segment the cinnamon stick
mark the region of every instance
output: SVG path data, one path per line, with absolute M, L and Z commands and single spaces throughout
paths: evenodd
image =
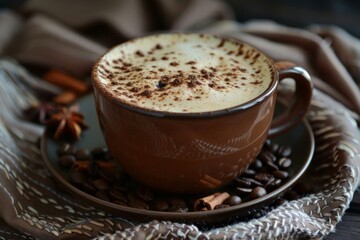
M 197 211 L 202 211 L 213 210 L 217 205 L 221 205 L 226 199 L 230 197 L 230 195 L 226 192 L 224 192 L 220 193 L 218 192 L 213 194 L 199 199 L 195 201 L 194 206 L 194 210 Z
M 76 100 L 78 96 L 73 92 L 71 91 L 65 91 L 61 93 L 53 98 L 52 101 L 57 104 L 64 105 L 68 105 Z
M 64 89 L 75 92 L 81 94 L 85 93 L 87 92 L 89 88 L 87 84 L 85 82 L 65 73 L 58 70 L 50 70 L 44 74 L 43 78 L 44 80 Z

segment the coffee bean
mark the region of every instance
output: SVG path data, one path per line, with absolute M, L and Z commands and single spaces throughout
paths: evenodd
M 127 203 L 117 200 L 113 200 L 112 202 L 119 205 L 124 206 L 128 206 Z
M 274 179 L 274 176 L 270 174 L 266 173 L 258 173 L 254 176 L 255 180 L 259 181 L 263 183 L 270 182 L 268 181 L 272 179 L 273 177 Z
M 141 199 L 136 195 L 137 194 L 133 192 L 129 192 L 126 194 L 128 201 L 136 201 Z
M 111 200 L 109 198 L 108 192 L 103 190 L 99 190 L 101 191 L 97 191 L 95 194 L 96 197 L 106 201 L 107 201 Z
M 97 177 L 99 175 L 100 169 L 99 164 L 97 162 L 93 161 L 91 161 L 88 165 L 87 169 L 87 173 L 91 176 L 93 177 Z
M 154 206 L 155 210 L 160 211 L 167 211 L 169 209 L 169 205 L 167 201 L 166 200 L 162 200 L 163 199 L 159 200 L 156 200 L 154 204 Z
M 185 201 L 181 198 L 177 197 L 173 197 L 169 199 L 168 198 L 168 202 L 170 206 L 168 210 L 168 211 L 177 212 L 188 212 L 188 208 Z
M 262 160 L 257 159 L 251 164 L 251 168 L 258 170 L 262 168 L 263 164 L 261 161 Z
M 252 178 L 242 178 L 245 180 L 249 182 L 250 182 L 250 183 L 252 187 L 262 186 L 264 185 L 260 182 Z
M 225 204 L 231 206 L 237 205 L 241 203 L 242 201 L 242 200 L 239 196 L 235 195 L 233 195 L 231 196 L 224 201 L 223 204 Z
M 252 191 L 252 189 L 250 188 L 241 188 L 237 187 L 235 190 L 237 194 L 239 194 L 241 196 L 245 196 L 251 193 Z
M 265 189 L 269 192 L 273 190 L 275 178 L 272 179 L 266 183 L 264 187 L 265 187 Z
M 272 161 L 266 161 L 265 164 L 269 171 L 275 171 L 279 170 L 279 167 Z
M 274 184 L 274 185 L 276 188 L 280 186 L 282 182 L 282 180 L 280 179 L 275 179 Z
M 271 174 L 275 175 L 273 176 L 279 179 L 286 179 L 288 176 L 288 172 L 279 170 L 277 171 L 275 171 Z
M 177 207 L 181 208 L 185 208 L 186 206 L 186 204 L 184 200 L 180 198 L 176 197 L 173 197 L 168 200 L 168 201 L 170 205 L 170 207 L 174 207 L 179 208 Z
M 269 149 L 269 148 L 271 145 L 272 144 L 270 139 L 266 139 L 265 143 L 264 144 L 264 148 Z
M 291 155 L 292 149 L 288 146 L 281 146 L 275 151 L 273 152 L 276 152 L 279 157 L 289 157 Z
M 75 150 L 74 146 L 69 143 L 64 143 L 59 147 L 58 152 L 58 156 L 61 156 L 59 157 L 66 155 L 73 155 L 75 151 Z
M 104 147 L 98 147 L 91 150 L 91 154 L 94 159 L 105 159 L 106 154 L 108 153 L 108 149 L 107 146 L 102 146 Z
M 93 194 L 97 192 L 98 190 L 93 184 L 91 181 L 87 181 L 83 183 L 81 187 L 84 191 L 90 194 Z
M 257 187 L 255 188 L 251 191 L 250 196 L 251 199 L 255 199 L 265 196 L 267 194 L 266 190 L 262 187 Z
M 264 162 L 268 162 L 273 161 L 273 163 L 276 159 L 276 157 L 272 152 L 266 151 L 262 151 L 258 157 L 260 157 L 258 158 Z
M 118 185 L 113 185 L 111 189 L 112 190 L 116 190 L 121 192 L 126 193 L 130 192 L 129 186 L 125 185 L 120 185 L 122 186 Z
M 143 187 L 139 187 L 137 190 L 137 195 L 142 199 L 148 202 L 149 201 L 153 200 L 154 198 L 154 192 L 149 189 L 150 188 Z
M 246 169 L 241 175 L 241 176 L 250 177 L 254 176 L 256 173 L 256 171 L 252 169 Z
M 251 182 L 240 178 L 236 178 L 234 182 L 236 186 L 242 188 L 246 188 L 251 187 Z
M 230 205 L 224 204 L 219 204 L 221 205 L 216 205 L 214 209 L 221 209 L 230 207 Z
M 137 208 L 140 209 L 149 209 L 150 207 L 148 203 L 138 197 L 133 193 L 129 193 L 127 196 L 129 201 L 128 205 L 131 207 Z
M 75 153 L 75 158 L 78 160 L 91 160 L 92 158 L 91 154 L 89 150 L 84 148 L 82 148 L 78 149 Z
M 59 162 L 62 167 L 66 168 L 70 168 L 72 167 L 74 162 L 75 162 L 75 157 L 72 155 L 64 155 L 60 157 Z
M 71 173 L 70 177 L 70 181 L 74 184 L 78 186 L 82 186 L 84 183 L 85 181 L 86 183 L 86 178 L 84 174 L 83 173 L 78 171 L 75 171 Z
M 115 201 L 120 201 L 124 203 L 127 203 L 128 201 L 127 197 L 126 197 L 125 193 L 122 192 L 116 189 L 112 189 L 109 194 L 112 200 Z
M 273 191 L 274 190 L 280 186 L 282 182 L 281 179 L 276 179 L 274 178 L 272 179 L 268 182 L 265 184 L 265 189 L 269 192 Z
M 170 207 L 168 211 L 173 212 L 188 212 L 189 211 L 188 207 L 178 207 L 174 206 L 176 207 Z
M 97 179 L 93 181 L 94 186 L 98 189 L 101 190 L 109 190 L 109 185 L 105 180 L 101 179 Z
M 116 169 L 99 169 L 99 171 L 98 176 L 103 179 L 109 183 L 114 183 L 116 180 L 117 176 Z
M 273 153 L 277 152 L 279 148 L 279 144 L 275 143 L 274 142 L 271 146 L 270 151 Z
M 291 159 L 287 158 L 288 157 L 284 157 L 280 159 L 279 158 L 278 164 L 280 168 L 285 169 L 289 168 L 290 167 L 292 163 Z

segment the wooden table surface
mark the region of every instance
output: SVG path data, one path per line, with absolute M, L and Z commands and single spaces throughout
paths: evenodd
M 360 187 L 357 192 L 354 195 L 353 201 L 352 201 L 349 209 L 348 209 L 343 217 L 342 222 L 339 223 L 336 228 L 335 233 L 331 233 L 328 237 L 325 238 L 325 240 L 360 240 L 360 191 L 359 193 Z

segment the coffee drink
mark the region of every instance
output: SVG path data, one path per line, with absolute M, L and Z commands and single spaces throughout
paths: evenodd
M 243 43 L 233 40 L 226 40 L 213 36 L 198 34 L 160 34 L 130 41 L 111 49 L 101 60 L 97 73 L 101 82 L 106 88 L 109 95 L 119 101 L 138 107 L 149 110 L 172 112 L 194 112 L 192 113 L 214 111 L 234 107 L 250 101 L 265 92 L 271 84 L 273 72 L 272 63 L 255 49 Z
M 94 64 L 92 75 L 96 107 L 100 125 L 110 151 L 126 172 L 137 181 L 145 185 L 164 192 L 181 193 L 199 193 L 219 188 L 237 177 L 247 169 L 259 153 L 267 137 L 282 133 L 300 121 L 304 115 L 310 103 L 312 87 L 309 75 L 301 68 L 288 65 L 279 68 L 265 55 L 251 46 L 235 40 L 200 34 L 173 33 L 150 36 L 123 43 L 111 49 Z M 276 91 L 279 81 L 292 77 L 297 84 L 293 104 L 279 117 L 273 120 L 277 94 Z M 272 161 L 265 163 L 273 171 L 285 169 L 291 163 L 285 157 L 280 168 Z M 261 189 L 253 194 L 260 196 L 265 191 Z

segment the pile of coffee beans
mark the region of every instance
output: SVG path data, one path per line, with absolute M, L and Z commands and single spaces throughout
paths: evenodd
M 81 148 L 77 149 L 72 145 L 68 143 L 63 143 L 58 150 L 58 161 L 61 167 L 69 172 L 69 181 L 75 186 L 83 191 L 100 199 L 121 205 L 135 208 L 159 211 L 178 212 L 183 212 L 194 211 L 194 204 L 196 200 L 205 196 L 175 196 L 157 192 L 139 184 L 126 174 L 114 160 L 106 147 L 99 147 L 92 149 Z M 282 146 L 267 140 L 261 152 L 251 166 L 236 179 L 219 191 L 227 192 L 230 196 L 223 203 L 216 206 L 215 209 L 233 206 L 262 197 L 278 188 L 287 181 L 290 176 L 288 170 L 291 166 L 292 162 L 291 157 L 291 148 L 287 146 Z M 294 191 L 290 191 L 283 196 L 289 200 L 297 199 L 298 194 Z
M 281 186 L 288 178 L 289 174 L 287 170 L 291 167 L 292 161 L 290 157 L 291 155 L 291 148 L 287 146 L 281 146 L 268 140 L 267 140 L 261 152 L 256 159 L 247 170 L 244 171 L 238 178 L 233 181 L 234 192 L 241 197 L 242 197 L 243 201 L 247 201 L 262 197 Z

